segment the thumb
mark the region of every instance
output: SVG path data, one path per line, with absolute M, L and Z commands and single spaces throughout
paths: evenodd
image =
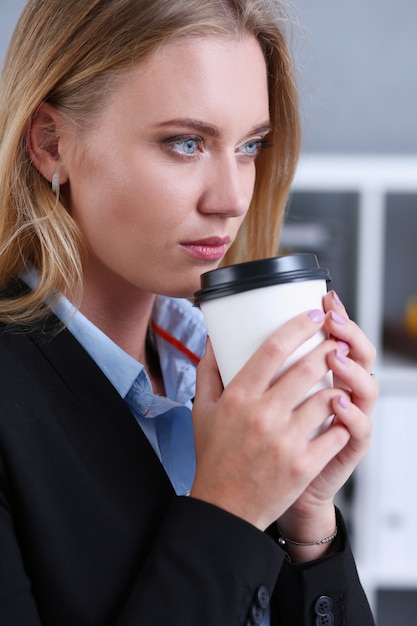
M 206 351 L 197 368 L 196 387 L 196 394 L 194 402 L 194 408 L 197 413 L 205 412 L 210 404 L 217 401 L 223 391 L 223 387 L 220 375 L 210 340 L 208 337 L 206 344 Z

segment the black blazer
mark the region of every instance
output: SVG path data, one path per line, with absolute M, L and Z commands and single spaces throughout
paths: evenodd
M 333 553 L 322 560 L 302 565 L 291 564 L 273 538 L 219 508 L 192 498 L 176 496 L 159 461 L 125 403 L 93 361 L 67 330 L 57 333 L 53 316 L 41 333 L 0 327 L 0 625 L 10 626 L 234 626 L 259 623 L 270 594 L 273 626 L 313 626 L 330 623 L 332 613 L 335 625 L 370 626 L 374 623 L 358 578 L 342 520 L 340 534 Z

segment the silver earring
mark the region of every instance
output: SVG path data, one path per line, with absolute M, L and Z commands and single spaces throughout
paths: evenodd
M 58 198 L 59 195 L 59 191 L 60 187 L 59 182 L 59 173 L 60 172 L 56 171 L 53 173 L 51 185 L 52 191 Z

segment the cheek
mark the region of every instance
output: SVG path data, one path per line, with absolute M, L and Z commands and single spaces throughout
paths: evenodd
M 89 168 L 80 169 L 74 176 L 75 183 L 71 185 L 70 212 L 84 234 L 90 249 L 108 245 L 114 247 L 116 242 L 126 245 L 143 245 L 156 237 L 162 240 L 169 237 L 181 224 L 186 216 L 195 205 L 195 198 L 198 194 L 197 190 L 175 171 L 163 171 L 157 167 L 124 167 L 121 161 L 112 159 Z
M 247 191 L 248 203 L 249 205 L 251 201 L 253 196 L 255 186 L 256 178 L 256 164 L 253 164 L 253 166 L 251 169 L 251 173 L 248 177 L 247 186 Z
M 246 200 L 247 207 L 245 213 L 240 221 L 240 225 L 244 221 L 247 215 L 252 200 L 255 187 L 256 177 L 256 164 L 254 163 L 251 165 L 245 167 L 241 175 L 241 187 Z

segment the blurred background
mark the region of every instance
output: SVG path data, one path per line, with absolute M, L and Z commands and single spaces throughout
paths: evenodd
M 292 12 L 301 25 L 294 27 L 295 51 L 298 63 L 304 126 L 304 148 L 307 152 L 386 154 L 416 154 L 417 126 L 416 122 L 417 98 L 416 64 L 417 60 L 417 38 L 415 34 L 417 23 L 417 3 L 413 0 L 397 0 L 393 2 L 382 2 L 378 0 L 291 0 Z
M 338 291 L 350 313 L 376 345 L 378 352 L 376 371 L 380 387 L 380 398 L 374 414 L 374 436 L 371 452 L 343 492 L 340 503 L 348 520 L 352 542 L 362 580 L 380 626 L 415 626 L 417 611 L 417 506 L 414 483 L 417 472 L 417 352 L 417 82 L 416 78 L 417 54 L 417 0 L 398 0 L 394 3 L 377 0 L 291 0 L 292 44 L 300 92 L 304 138 L 302 155 L 294 183 L 283 230 L 281 252 L 313 251 L 332 274 L 332 287 Z M 13 28 L 24 4 L 24 0 L 0 0 L 0 60 L 4 55 Z
M 294 22 L 293 31 L 294 43 L 293 47 L 297 59 L 304 123 L 304 149 L 309 152 L 416 154 L 417 126 L 416 122 L 417 98 L 416 62 L 417 58 L 417 2 L 413 0 L 397 0 L 393 2 L 382 2 L 378 0 L 289 0 L 289 10 Z M 0 0 L 0 58 L 3 57 L 12 30 L 24 4 L 24 0 Z

